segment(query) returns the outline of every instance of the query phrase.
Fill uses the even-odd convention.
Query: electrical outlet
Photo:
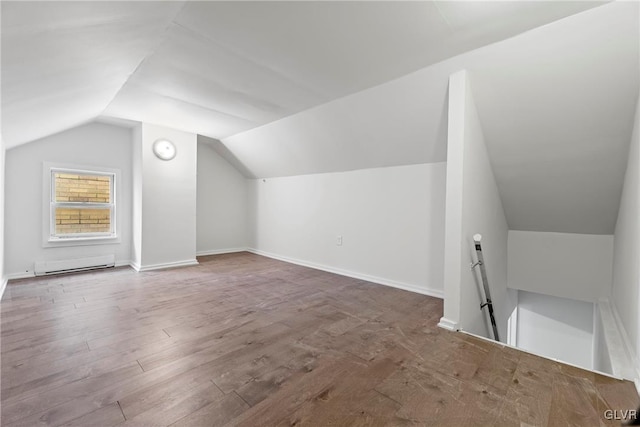
[[[338,236],[336,242],[337,246],[342,246],[342,242],[343,242],[342,236]]]

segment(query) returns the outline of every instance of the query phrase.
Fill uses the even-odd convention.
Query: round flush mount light
[[[164,160],[169,160],[173,159],[176,155],[177,151],[175,145],[171,141],[164,139],[159,139],[154,142],[153,147],[153,152],[159,159]]]

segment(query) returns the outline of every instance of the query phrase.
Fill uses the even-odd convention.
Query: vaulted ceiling
[[[404,75],[453,56],[597,5],[591,2],[565,2],[545,5],[539,2],[359,2],[241,2],[193,1],[139,2],[135,1],[75,2],[2,2],[2,77],[3,137],[9,147],[51,134],[102,115],[160,124],[217,138],[233,135]]]
[[[604,234],[613,234],[617,217],[636,105],[639,94],[640,64],[640,2],[615,2],[580,14],[515,37],[478,53],[487,56],[468,68],[472,76],[473,88],[494,171],[510,228],[518,230]]]
[[[2,137],[9,148],[97,119],[144,121],[208,136],[222,154],[249,177],[269,177],[443,161],[446,157],[447,84],[450,73],[465,68],[469,71],[491,158],[511,229],[598,233],[611,233],[615,221],[640,74],[638,54],[638,2],[613,3],[572,1],[454,2],[447,1],[389,2],[172,2],[20,2],[2,1]]]

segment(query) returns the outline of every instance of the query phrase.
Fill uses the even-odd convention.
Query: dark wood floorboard
[[[245,253],[202,257],[198,266],[142,273],[123,268],[69,275],[11,281],[0,304],[1,426],[296,426],[300,425],[391,426],[417,425],[451,426],[563,426],[620,425],[605,418],[605,409],[624,410],[635,408],[639,401],[633,384],[564,365],[466,335],[436,328],[443,309],[441,300]]]

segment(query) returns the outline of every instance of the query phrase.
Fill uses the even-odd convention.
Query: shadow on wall
[[[546,357],[550,357],[589,369],[594,369],[594,303],[587,302],[523,291],[519,291],[518,300],[518,306],[517,347]]]
[[[526,309],[540,316],[555,322],[561,323],[571,328],[589,333],[593,333],[593,325],[584,321],[585,317],[592,319],[593,303],[584,302],[572,299],[550,296],[524,291],[519,291],[519,309]]]
[[[200,135],[198,134],[197,139],[199,143],[203,143],[208,145],[220,156],[233,166],[237,170],[246,178],[254,179],[257,177],[247,169],[239,160],[220,140]]]

